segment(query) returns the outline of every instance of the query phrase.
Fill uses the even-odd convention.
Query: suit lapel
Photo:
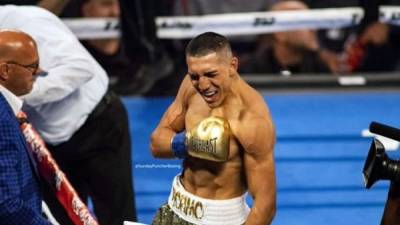
[[[18,121],[11,107],[4,97],[0,92],[0,106],[5,112],[12,121],[13,125],[19,130],[18,134],[18,138],[20,142],[23,146],[25,151],[28,156],[29,160],[30,163],[29,163],[33,170],[36,177],[39,178],[39,173],[36,165],[36,161],[34,160],[29,148],[30,148],[27,144],[27,142],[22,132]]]
[[[36,160],[35,162],[33,154],[30,148],[32,147],[28,146],[27,142],[22,132],[23,131],[19,132],[19,137],[24,146],[24,148],[26,152],[28,155],[31,167],[38,179],[40,176],[39,177],[39,172],[38,170]]]

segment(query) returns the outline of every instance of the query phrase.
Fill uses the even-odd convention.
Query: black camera
[[[396,183],[400,183],[400,160],[393,160],[389,158],[385,152],[385,149],[383,145],[378,139],[374,138],[371,144],[366,161],[365,162],[363,170],[363,175],[366,188],[369,189],[376,181],[381,180],[389,180]],[[370,132],[384,136],[395,140],[400,141],[400,130],[386,125],[375,122],[372,122],[369,128]]]

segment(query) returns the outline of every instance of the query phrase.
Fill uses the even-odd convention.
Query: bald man
[[[58,17],[49,12],[37,7],[7,5],[0,7],[0,27],[18,29],[22,30],[30,35],[36,40],[40,57],[40,68],[48,72],[46,76],[38,76],[31,92],[24,96],[24,110],[29,116],[30,121],[46,143],[49,150],[83,201],[87,202],[89,197],[93,200],[94,211],[100,224],[115,225],[121,225],[125,221],[135,221],[136,217],[133,192],[131,142],[128,118],[125,107],[119,97],[108,89],[109,80],[105,71],[84,48],[73,34]],[[43,185],[50,191],[43,192],[44,198],[56,220],[62,225],[73,224],[47,185]]]
[[[29,155],[27,145],[19,126],[16,115],[20,110],[22,106],[22,101],[18,96],[26,94],[31,91],[38,69],[39,58],[35,41],[28,35],[22,32],[7,30],[2,30],[0,33],[0,225],[46,225],[50,224],[41,214],[41,197],[36,169]]]

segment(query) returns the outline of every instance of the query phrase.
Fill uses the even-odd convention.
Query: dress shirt
[[[4,6],[0,6],[0,28],[17,29],[26,32],[34,38],[37,43],[40,61],[40,67],[44,70],[48,72],[47,76],[38,77],[33,85],[33,89],[28,95],[23,96],[24,102],[24,111],[26,111],[30,120],[33,125],[41,135],[45,141],[54,145],[67,141],[83,124],[86,120],[88,116],[106,93],[108,85],[108,78],[106,72],[86,50],[75,36],[57,16],[41,8],[33,6],[19,6],[8,5]]]
[[[20,112],[23,104],[23,102],[22,100],[7,89],[1,85],[0,86],[0,92],[4,97],[8,103],[11,107],[15,115],[17,116],[18,112]]]

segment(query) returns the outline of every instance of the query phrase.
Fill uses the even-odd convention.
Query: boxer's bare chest
[[[233,158],[238,157],[240,148],[241,148],[239,141],[236,137],[238,132],[240,132],[241,120],[241,107],[235,106],[228,106],[220,107],[212,109],[207,106],[202,99],[195,99],[190,102],[186,113],[185,120],[185,126],[186,130],[191,130],[199,126],[203,121],[207,120],[212,117],[216,117],[222,119],[228,124],[230,136],[229,151],[229,159]]]

